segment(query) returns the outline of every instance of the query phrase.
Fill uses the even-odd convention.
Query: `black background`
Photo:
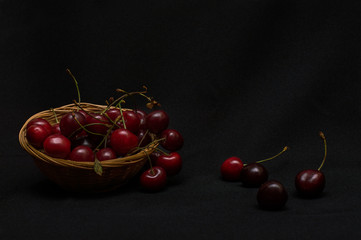
[[[0,239],[200,239],[341,239],[361,239],[361,206],[360,100],[361,1],[317,1],[166,1],[10,1],[0,1],[0,53],[1,101],[2,107],[0,149]],[[103,104],[105,99],[113,95],[116,88],[139,90],[143,84],[148,86],[150,94],[160,101],[171,118],[170,126],[181,131],[186,143],[180,152],[184,163],[183,172],[170,180],[166,190],[155,194],[146,193],[141,190],[136,180],[128,186],[112,193],[95,196],[76,195],[63,191],[44,177],[18,142],[18,132],[28,117],[40,111],[67,104],[77,97],[72,80],[65,73],[65,68],[70,68],[79,81],[83,101]],[[272,178],[281,181],[288,190],[289,200],[285,209],[277,212],[264,211],[258,208],[256,200],[257,189],[243,188],[241,184],[221,181],[219,170],[221,163],[230,156],[238,156],[248,163],[273,155],[281,150],[286,144],[292,148],[278,159],[265,164]],[[317,168],[322,160],[323,146],[318,134],[319,129],[325,132],[328,142],[329,154],[323,169],[327,183],[324,194],[318,199],[301,199],[295,193],[293,183],[296,173],[305,168]]]

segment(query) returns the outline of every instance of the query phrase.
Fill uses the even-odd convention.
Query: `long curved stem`
[[[324,164],[326,159],[327,153],[327,144],[325,136],[323,132],[321,131],[320,130],[319,134],[322,139],[323,139],[324,147],[324,155],[323,160],[321,164],[318,169],[318,171],[320,171]]]
[[[282,151],[275,155],[269,158],[264,159],[256,162],[256,163],[260,163],[268,161],[273,159],[279,156],[285,152],[285,151],[289,149],[289,147],[287,146],[285,146]]]
[[[78,101],[80,104],[81,100],[80,92],[79,88],[78,83],[76,79],[69,69],[66,69],[66,72],[71,76],[74,81],[77,91],[78,97]]]

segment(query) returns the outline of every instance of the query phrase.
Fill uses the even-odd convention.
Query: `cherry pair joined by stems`
[[[288,148],[286,145],[281,152],[272,157],[258,161],[254,163],[248,164],[244,164],[240,158],[236,157],[232,157],[225,160],[221,166],[221,174],[224,180],[229,181],[237,181],[241,180],[244,185],[250,187],[256,187],[260,185],[268,179],[268,173],[265,167],[260,163],[268,161],[273,159],[279,156],[286,151]]]

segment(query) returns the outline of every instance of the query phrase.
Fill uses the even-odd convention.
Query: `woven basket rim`
[[[80,162],[69,160],[51,157],[47,155],[43,152],[35,148],[27,141],[26,134],[26,127],[29,122],[33,119],[38,118],[44,118],[48,120],[46,116],[54,116],[53,112],[49,109],[36,113],[26,120],[19,132],[19,142],[22,148],[26,151],[32,156],[47,163],[60,166],[73,168],[90,169],[94,169],[94,162]],[[114,168],[143,161],[143,159],[152,153],[159,144],[158,142],[152,142],[148,147],[133,155],[118,158],[109,160],[101,161],[102,168]],[[73,103],[74,104],[69,104],[53,109],[58,115],[64,114],[77,109],[77,106]],[[102,110],[107,106],[90,103],[85,102],[81,102],[80,106],[85,109],[91,108],[92,109]],[[123,111],[128,111],[132,109],[122,108]]]

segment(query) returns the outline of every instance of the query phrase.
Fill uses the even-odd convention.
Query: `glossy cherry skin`
[[[177,151],[182,148],[184,141],[182,136],[177,130],[171,129],[167,129],[163,131],[162,130],[161,137],[159,138],[164,138],[164,139],[161,143],[162,147],[170,151]]]
[[[126,129],[127,129],[133,133],[135,134],[139,131],[140,121],[140,120],[137,114],[133,111],[123,111],[124,123],[125,121]],[[121,126],[121,128],[124,128],[122,119],[118,123],[119,126]]]
[[[77,134],[76,133],[76,131],[81,131],[81,126],[78,124],[84,125],[86,124],[86,120],[82,113],[77,112],[73,112],[75,113],[68,113],[63,116],[60,121],[60,127],[62,135],[68,137],[71,135]]]
[[[79,146],[75,148],[74,148],[69,155],[69,160],[71,160],[81,162],[94,162],[94,154],[91,148],[90,148],[86,146]]]
[[[237,157],[230,157],[223,162],[221,166],[221,175],[224,180],[229,181],[239,181],[241,177],[241,171],[243,168],[243,163],[241,159]]]
[[[296,175],[295,182],[295,186],[299,194],[300,194],[307,197],[314,197],[322,193],[323,190],[325,186],[325,177],[323,173],[321,171],[308,169],[310,170],[304,170],[300,172]]]
[[[168,127],[169,123],[169,118],[166,112],[162,110],[156,110],[154,111],[153,111],[147,115],[146,120],[147,128],[153,133],[158,134],[160,133]]]
[[[49,134],[45,127],[41,125],[32,125],[28,127],[26,133],[26,137],[29,143],[34,147],[39,149],[43,147],[43,143],[45,140],[49,135]]]
[[[136,113],[137,113],[138,117],[139,117],[140,121],[139,129],[142,130],[143,128],[143,130],[147,129],[146,118],[147,114],[146,112],[142,110],[137,109],[133,111]]]
[[[241,172],[241,176],[240,179],[244,186],[249,187],[258,187],[266,181],[267,181],[268,177],[268,172],[266,168],[261,164],[257,163],[252,163],[245,166],[244,166]]]
[[[149,155],[151,160],[152,165],[155,165],[158,158],[158,157],[162,155],[160,152],[156,151],[153,152]]]
[[[110,109],[106,111],[106,113],[111,120],[114,121],[121,115],[120,112],[121,111],[117,108],[112,108],[114,109]]]
[[[54,134],[47,137],[44,142],[43,145],[45,153],[50,156],[56,158],[61,158],[65,159],[69,154],[71,151],[71,144],[70,140],[63,135],[59,134]]]
[[[97,159],[100,161],[109,160],[117,158],[117,156],[115,152],[112,148],[103,148],[99,150],[96,154]]]
[[[86,146],[92,149],[96,147],[96,145],[92,138],[86,135],[81,135],[83,136],[78,136],[73,140],[71,141],[71,145],[72,149],[79,146]]]
[[[60,124],[59,123],[55,123],[57,124],[52,125],[52,134],[61,134]]]
[[[104,116],[99,114],[92,114],[92,117],[87,120],[87,124],[95,124],[87,126],[87,129],[91,132],[105,135],[107,132],[109,128],[106,124],[109,124],[109,120]]]
[[[34,118],[36,119],[32,119],[27,125],[27,129],[28,128],[33,125],[39,125],[43,126],[50,136],[51,133],[52,135],[52,127],[48,121],[44,119],[40,118]]]
[[[155,166],[159,166],[163,168],[166,172],[168,177],[169,176],[173,176],[179,173],[182,167],[182,159],[180,155],[176,152],[172,152],[168,154],[170,155],[161,155],[157,158],[155,162]]]
[[[144,147],[150,143],[151,143],[152,139],[148,131],[148,134],[147,131],[142,129],[140,129],[137,134],[138,140],[139,144],[140,142],[140,147]]]
[[[288,199],[288,194],[285,188],[279,181],[271,180],[262,184],[258,191],[257,196],[257,200],[260,207],[267,210],[278,210],[282,209],[285,205]]]
[[[85,118],[87,123],[87,119],[88,121],[91,117],[88,113],[83,110],[80,110],[77,112],[81,113]]]
[[[140,177],[140,183],[142,187],[146,190],[151,192],[155,192],[160,191],[165,188],[167,180],[167,176],[166,172],[162,167],[156,166],[150,169],[149,169],[142,173]]]
[[[112,148],[114,149],[117,154],[123,156],[130,152],[132,150],[137,147],[138,143],[138,137],[127,129],[116,129],[111,135],[110,140]]]

